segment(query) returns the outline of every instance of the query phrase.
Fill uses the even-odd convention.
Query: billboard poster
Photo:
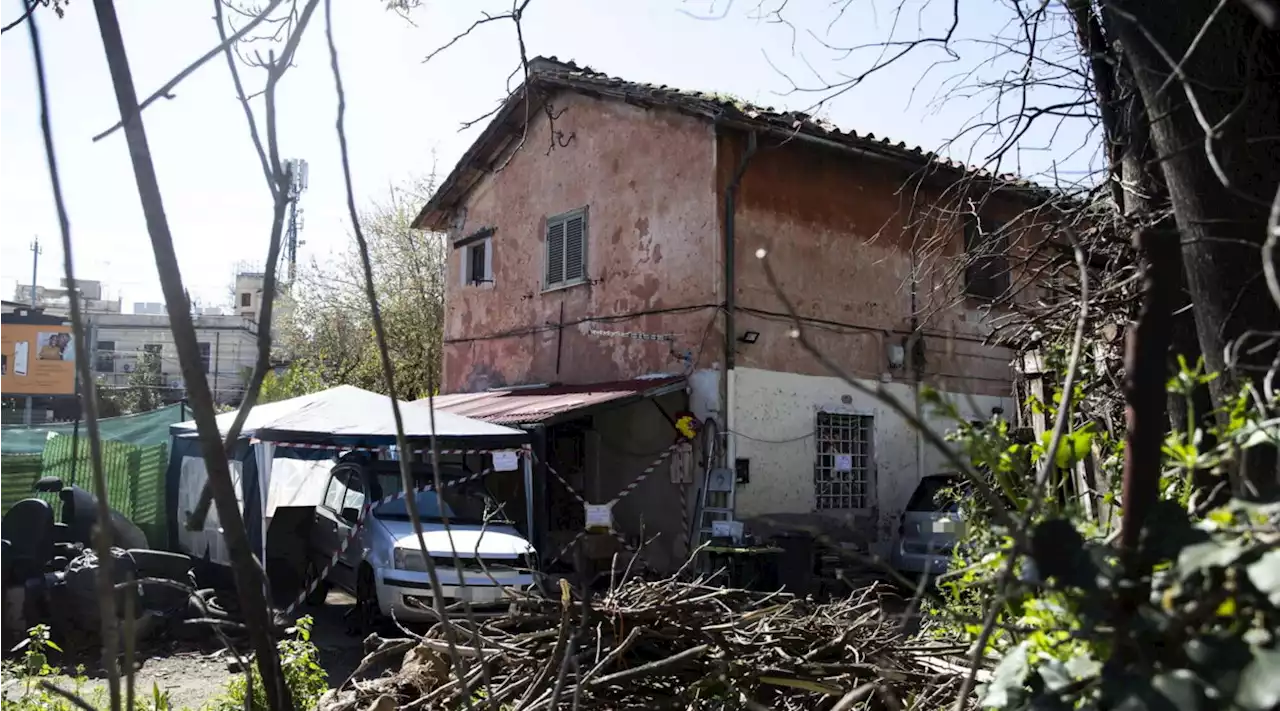
[[[76,394],[75,357],[75,344],[69,325],[4,323],[0,330],[0,390],[6,396],[66,396]]]

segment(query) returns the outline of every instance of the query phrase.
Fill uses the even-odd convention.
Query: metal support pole
[[[38,236],[36,236],[33,241],[30,248],[33,254],[33,267],[31,286],[31,306],[33,309],[37,307],[37,286],[38,258],[42,252],[39,242]]]
[[[213,392],[213,401],[216,406],[219,402],[218,398],[219,396],[218,385],[219,375],[220,331],[216,331],[213,358],[213,382],[212,386]]]
[[[533,483],[534,485],[533,471],[532,450],[530,450],[522,457],[523,463],[524,484],[526,503],[526,525],[527,529],[526,534],[531,542],[536,541],[536,537],[534,531],[534,504],[533,500],[534,494]]]

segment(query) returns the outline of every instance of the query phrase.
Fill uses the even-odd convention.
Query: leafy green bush
[[[1273,709],[1280,704],[1280,502],[1250,503],[1235,499],[1211,508],[1196,502],[1194,475],[1206,472],[1224,478],[1250,447],[1280,443],[1279,403],[1262,403],[1253,392],[1244,392],[1205,430],[1197,429],[1194,411],[1185,432],[1172,431],[1164,442],[1159,502],[1147,516],[1133,569],[1153,572],[1131,580],[1112,543],[1112,516],[1088,515],[1070,489],[1070,470],[1091,453],[1112,487],[1101,493],[1103,504],[1123,508],[1119,471],[1124,445],[1077,412],[1046,473],[1045,490],[1033,491],[1036,475],[1048,453],[1049,435],[1029,444],[1011,436],[1007,422],[968,423],[946,403],[935,399],[935,407],[958,423],[950,438],[992,488],[1005,498],[1022,531],[1008,530],[975,496],[955,496],[965,523],[949,572],[938,578],[945,602],[930,609],[941,634],[977,641],[987,631],[984,653],[1001,658],[991,681],[980,690],[983,707],[1005,709]],[[1191,392],[1214,378],[1184,364],[1167,389],[1191,403]],[[1030,403],[1052,416],[1062,401],[1056,396],[1051,404]],[[1080,384],[1072,400],[1080,403],[1086,384]],[[996,605],[989,631],[985,611]]]
[[[312,617],[299,618],[291,636],[277,643],[282,669],[296,709],[313,709],[328,687],[327,674],[319,663],[319,651],[311,640]],[[245,676],[238,676],[229,682],[226,695],[206,706],[207,711],[242,711],[246,708],[247,682]],[[265,711],[268,706],[261,675],[254,664],[251,671],[252,689],[252,702],[250,708],[254,711]]]
[[[18,647],[24,651],[21,661],[6,667],[6,676],[17,676],[23,684],[22,694],[15,696],[6,696],[0,704],[0,711],[75,711],[80,707],[46,688],[40,683],[63,673],[60,668],[49,664],[48,651],[62,651],[51,639],[47,625],[38,625],[30,630],[28,638]],[[280,641],[277,646],[283,670],[297,709],[312,709],[328,688],[326,671],[318,664],[319,653],[311,638],[312,618],[300,618],[291,637]],[[229,681],[226,694],[207,703],[203,711],[244,711],[247,686],[245,676],[238,676]],[[78,667],[68,690],[97,709],[109,708],[106,692],[100,687],[85,691],[89,683],[82,667]],[[151,694],[142,694],[135,701],[133,711],[175,711],[167,692],[152,684]],[[267,705],[260,674],[255,665],[252,669],[252,710],[265,711]]]
[[[41,683],[61,673],[61,668],[50,664],[49,651],[61,653],[61,649],[51,638],[49,625],[40,624],[29,629],[27,638],[17,645],[13,651],[22,650],[21,660],[15,664],[6,664],[6,676],[16,676],[22,686],[22,694],[13,696],[6,694],[0,704],[2,711],[72,711],[77,708],[71,701],[45,688]],[[84,698],[84,687],[87,682],[83,667],[77,667],[70,692]],[[101,701],[101,694],[88,694],[92,703]]]

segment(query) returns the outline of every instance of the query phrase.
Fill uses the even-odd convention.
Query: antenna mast
[[[288,264],[288,283],[292,284],[296,277],[297,251],[298,247],[306,243],[297,238],[303,225],[301,208],[298,207],[301,195],[308,187],[308,165],[305,159],[287,159],[285,164],[290,180],[288,188],[288,199],[290,207],[286,236],[285,254]]]

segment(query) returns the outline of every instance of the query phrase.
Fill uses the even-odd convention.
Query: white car
[[[322,603],[330,583],[356,596],[359,622],[368,629],[382,616],[405,622],[436,621],[433,598],[422,548],[410,519],[398,461],[342,462],[332,469],[323,502],[316,508],[307,567],[307,583],[316,579],[350,536],[350,542],[308,601]],[[526,593],[535,589],[536,555],[533,547],[501,513],[501,507],[479,481],[446,488],[440,497],[434,490],[414,493],[426,550],[433,560],[448,614],[460,613],[464,599],[477,614],[498,614],[509,610],[514,592]],[[430,466],[412,463],[416,489],[432,482]],[[366,501],[377,501],[396,494],[400,495],[365,512],[363,522],[360,517]],[[444,481],[467,475],[460,468],[441,472]]]

